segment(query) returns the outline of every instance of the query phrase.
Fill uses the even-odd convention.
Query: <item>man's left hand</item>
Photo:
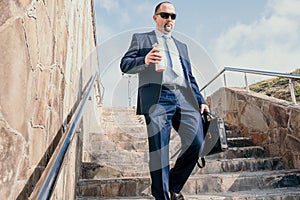
[[[210,112],[209,106],[205,104],[201,104],[200,107],[200,113],[203,114],[204,110],[206,112]]]

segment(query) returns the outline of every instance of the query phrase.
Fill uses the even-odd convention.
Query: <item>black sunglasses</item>
[[[172,14],[164,12],[160,12],[162,13],[158,13],[155,15],[161,15],[159,16],[163,18],[164,19],[168,19],[171,15],[171,19],[174,20],[176,19],[176,14]]]

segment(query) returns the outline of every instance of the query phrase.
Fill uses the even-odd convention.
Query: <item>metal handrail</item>
[[[68,130],[61,146],[59,149],[57,156],[53,159],[55,159],[46,176],[45,180],[42,184],[42,186],[35,199],[43,200],[46,199],[50,199],[52,192],[54,186],[56,182],[63,162],[67,151],[68,151],[69,147],[70,144],[74,136],[75,132],[76,129],[82,116],[83,111],[88,98],[89,97],[96,80],[99,75],[97,71],[91,78],[93,78],[92,79],[89,85],[88,89],[84,95],[82,95],[83,97],[78,106],[72,117]]]
[[[289,78],[290,92],[291,92],[292,100],[294,104],[297,104],[295,94],[294,88],[292,83],[292,79],[300,79],[300,74],[292,74],[276,72],[265,71],[259,70],[245,69],[229,67],[224,67],[221,71],[206,84],[200,89],[201,92],[217,79],[217,78],[223,74],[224,74],[224,78],[225,88],[226,86],[226,81],[225,72],[228,71],[237,72],[241,72],[245,74],[245,82],[247,91],[249,91],[248,81],[247,78],[247,74],[253,74],[271,76],[286,78]]]

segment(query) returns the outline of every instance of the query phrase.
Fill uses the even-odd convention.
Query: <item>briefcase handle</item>
[[[213,118],[217,118],[218,116],[210,112],[208,112],[204,111],[202,115],[204,117],[208,117],[208,116],[213,119]]]
[[[204,157],[200,157],[201,159],[201,164],[198,159],[197,164],[197,166],[200,168],[204,168],[206,163],[206,162]]]

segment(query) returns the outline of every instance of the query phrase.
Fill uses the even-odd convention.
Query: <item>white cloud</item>
[[[153,5],[149,2],[145,2],[138,4],[134,4],[135,8],[134,7],[135,12],[140,13],[138,14],[142,14],[147,13],[152,6]]]
[[[95,0],[96,6],[102,7],[103,8],[107,10],[108,11],[110,11],[114,9],[119,8],[119,5],[118,0]]]
[[[268,70],[288,72],[293,71],[295,68],[299,68],[300,48],[300,39],[299,35],[300,31],[300,1],[294,0],[283,0],[279,1],[275,0],[269,0],[265,14],[261,19],[250,24],[237,24],[221,35],[219,37],[215,42],[212,53],[216,61],[223,66],[226,65],[237,66],[247,68],[253,68],[257,69],[262,68]]]
[[[279,15],[288,16],[298,16],[299,18],[300,5],[300,1],[298,0],[280,0],[282,1],[274,0],[269,0],[268,5],[269,6],[271,10],[273,10],[275,14]]]

